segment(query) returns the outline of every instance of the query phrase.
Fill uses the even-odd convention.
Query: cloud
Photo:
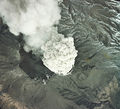
[[[24,49],[28,52],[31,50],[38,56],[42,54],[43,54],[44,57],[42,57],[43,59],[44,64],[52,71],[59,74],[58,72],[59,70],[61,71],[61,73],[67,74],[70,70],[74,64],[74,61],[77,53],[74,46],[74,42],[72,38],[71,39],[71,43],[72,44],[67,47],[67,43],[69,43],[70,44],[69,41],[70,39],[64,38],[63,35],[59,35],[57,32],[57,29],[55,29],[54,25],[59,23],[59,21],[61,17],[60,13],[60,9],[58,5],[58,2],[62,2],[61,0],[55,1],[57,0],[1,0],[0,3],[0,16],[2,16],[4,20],[4,22],[8,25],[11,32],[16,35],[19,35],[19,33],[23,33],[24,35],[25,44]],[[70,51],[70,49],[72,49],[74,54],[71,62],[73,63],[69,66],[71,68],[65,68],[65,66],[68,67],[68,63],[65,64],[65,62],[62,63],[61,67],[59,67],[55,65],[57,65],[58,61],[55,62],[55,64],[53,64],[53,66],[47,64],[53,63],[55,60],[53,60],[49,63],[47,58],[46,58],[45,54],[49,53],[52,54],[51,60],[52,59],[53,59],[53,51],[55,50],[55,46],[63,46],[62,40],[65,44],[64,45],[67,53],[71,56],[68,51]],[[65,61],[66,56],[63,56],[63,54],[61,55],[62,60]],[[54,45],[53,47],[53,45],[47,46],[45,45],[50,43],[50,40]],[[56,56],[56,60],[59,58],[57,57],[61,58],[60,57],[57,53]],[[59,39],[60,36],[60,40],[56,42],[55,43],[55,39]],[[45,48],[44,46],[48,47],[45,49],[40,49],[42,48],[40,47]],[[60,70],[63,68],[65,70]],[[59,44],[56,43],[59,42]],[[61,60],[60,58],[59,62]],[[55,66],[56,66],[56,68],[55,70]],[[49,52],[47,51],[50,50]]]

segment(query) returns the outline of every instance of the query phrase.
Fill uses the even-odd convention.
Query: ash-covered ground
[[[0,23],[0,105],[1,109],[120,109],[120,85],[119,87],[120,79],[120,3],[116,1],[112,0],[65,0],[60,4],[61,10],[61,19],[58,25],[57,25],[59,33],[64,35],[67,37],[73,37],[75,42],[75,47],[78,52],[78,55],[75,60],[75,64],[72,70],[70,75],[64,76],[60,76],[51,71],[43,64],[42,60],[37,58],[32,52],[26,53],[23,48],[24,42],[22,33],[17,37],[13,35],[13,34],[9,32],[9,28],[1,20]]]

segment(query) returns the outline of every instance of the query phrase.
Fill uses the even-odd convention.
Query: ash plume
[[[24,36],[25,43],[24,48],[27,53],[28,52],[32,50],[35,55],[39,57],[42,53],[43,57],[42,58],[44,64],[52,71],[58,74],[67,75],[70,70],[71,70],[73,66],[75,61],[75,57],[77,56],[77,52],[74,46],[74,41],[71,36],[71,38],[66,38],[62,35],[57,32],[57,28],[54,27],[54,25],[58,24],[61,17],[60,13],[60,9],[58,5],[58,2],[62,2],[60,0],[56,1],[57,0],[1,0],[0,3],[0,15],[3,19],[4,21],[9,27],[10,32],[16,35],[16,36],[23,32]],[[63,51],[60,51],[60,47],[61,49]],[[64,41],[64,45],[63,43]],[[69,42],[69,46],[68,44]],[[63,52],[64,50],[64,54]]]

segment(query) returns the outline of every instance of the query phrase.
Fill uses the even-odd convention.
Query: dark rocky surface
[[[3,109],[120,109],[120,89],[119,85],[120,81],[120,23],[120,17],[118,16],[120,12],[120,6],[119,2],[114,1],[110,0],[63,0],[65,1],[60,5],[62,11],[61,13],[62,17],[58,26],[59,32],[63,34],[67,37],[71,36],[74,37],[76,49],[79,51],[76,60],[75,66],[73,69],[72,74],[64,77],[56,75],[48,70],[43,64],[43,63],[30,53],[26,53],[22,48],[22,42],[20,39],[21,36],[15,36],[9,32],[8,27],[1,22],[0,23],[0,107]],[[45,79],[47,84],[45,86],[41,80]],[[50,79],[47,79],[46,75],[50,75]]]

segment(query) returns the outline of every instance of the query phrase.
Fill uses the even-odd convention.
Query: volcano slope
[[[62,17],[59,23],[58,28],[59,33],[63,34],[67,37],[73,37],[75,41],[75,46],[78,51],[78,55],[76,59],[75,65],[71,72],[71,74],[66,76],[62,76],[56,75],[44,66],[41,60],[37,58],[30,53],[26,53],[22,48],[23,41],[22,40],[22,35],[16,37],[10,33],[8,27],[0,21],[0,105],[1,109],[120,109],[120,89],[119,85],[120,81],[120,13],[120,3],[116,1],[112,0],[65,0],[60,4],[61,10],[61,15]],[[46,76],[48,74],[49,78]]]

